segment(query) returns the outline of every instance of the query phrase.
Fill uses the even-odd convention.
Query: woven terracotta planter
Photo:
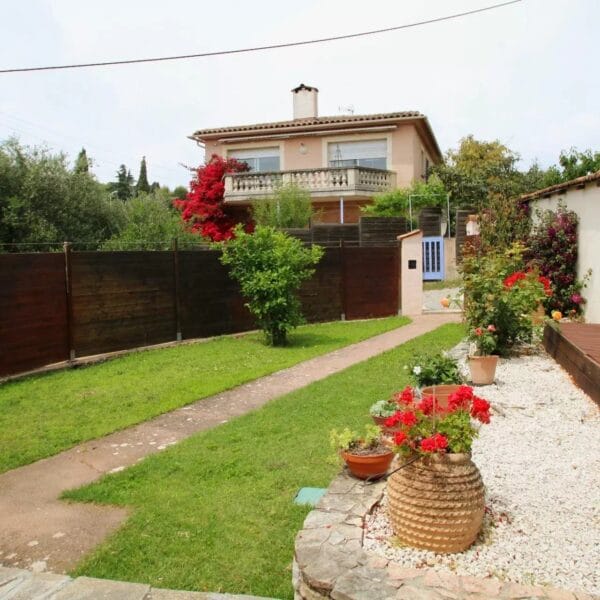
[[[388,515],[395,534],[400,542],[409,546],[441,553],[452,553],[464,551],[474,542],[481,528],[484,514],[484,487],[479,471],[468,454],[436,454],[429,457],[425,457],[392,474],[388,481]]]

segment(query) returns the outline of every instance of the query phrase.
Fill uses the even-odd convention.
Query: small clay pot
[[[494,382],[496,368],[498,360],[498,355],[489,355],[485,356],[469,356],[469,366],[471,374],[471,380],[473,384],[480,385],[488,385]]]
[[[394,456],[393,452],[390,450],[382,454],[364,455],[358,455],[345,452],[341,452],[341,455],[353,476],[363,480],[369,477],[374,479],[382,476],[386,474],[390,466]]]
[[[429,386],[422,388],[421,393],[423,397],[428,396],[433,396],[436,400],[437,407],[442,411],[448,408],[448,399],[450,395],[458,391],[460,384],[443,384],[441,385]]]
[[[372,415],[371,416],[375,424],[383,428],[384,426],[384,424],[387,419],[387,417],[384,417]]]

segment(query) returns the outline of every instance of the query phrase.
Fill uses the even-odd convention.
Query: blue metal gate
[[[422,243],[423,251],[423,280],[444,280],[444,241],[442,237],[437,236],[435,237],[423,237]]]

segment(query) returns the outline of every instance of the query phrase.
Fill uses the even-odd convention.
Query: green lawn
[[[400,317],[363,321],[339,322],[302,326],[290,335],[290,344],[284,348],[267,347],[259,333],[236,337],[222,337],[206,342],[163,349],[138,352],[100,364],[41,375],[0,385],[0,472],[52,455],[86,440],[93,439],[149,419],[157,415],[341,347],[407,324],[409,319]]]
[[[291,567],[294,539],[309,509],[293,505],[292,501],[299,488],[306,486],[326,487],[339,468],[329,462],[328,432],[333,427],[360,427],[369,420],[368,409],[371,403],[405,386],[409,375],[402,367],[416,354],[424,351],[449,349],[465,335],[461,325],[449,324],[388,352],[273,401],[259,410],[197,435],[118,474],[107,476],[95,484],[64,494],[69,499],[133,506],[134,511],[127,523],[78,567],[75,574],[150,583],[155,587],[251,594],[280,598],[292,598]]]

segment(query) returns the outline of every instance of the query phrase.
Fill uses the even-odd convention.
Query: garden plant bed
[[[347,600],[367,597],[390,598],[560,598],[573,600],[592,597],[600,592],[598,571],[600,540],[597,525],[600,479],[600,449],[598,443],[599,412],[595,404],[571,382],[565,372],[544,354],[501,361],[495,385],[477,388],[477,392],[491,401],[494,408],[491,425],[483,429],[473,449],[473,458],[481,471],[487,489],[485,526],[476,544],[462,554],[441,555],[395,545],[386,514],[385,483],[366,485],[343,473],[336,479],[305,523],[296,541],[295,589],[299,598],[343,598]]]
[[[491,425],[483,429],[473,448],[473,458],[480,470],[487,489],[485,526],[475,545],[462,554],[443,555],[397,546],[385,514],[386,496],[367,520],[365,547],[368,551],[407,568],[430,566],[441,572],[478,577],[494,577],[504,581],[526,584],[547,585],[599,594],[600,535],[597,527],[600,496],[600,476],[599,411],[592,401],[573,384],[563,370],[544,354],[517,358],[500,362],[495,385],[478,387],[476,392],[490,401],[494,409]]]

